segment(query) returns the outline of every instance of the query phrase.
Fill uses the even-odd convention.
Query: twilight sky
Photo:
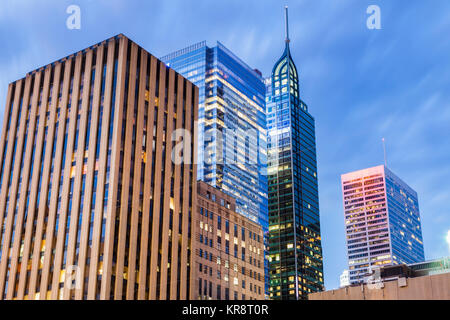
[[[291,50],[300,74],[301,95],[316,120],[318,156],[319,190],[326,289],[339,287],[339,275],[347,267],[340,174],[384,163],[381,138],[386,137],[389,168],[418,192],[426,258],[431,259],[450,255],[450,244],[445,243],[450,227],[450,4],[447,0],[422,1],[354,0],[82,0],[0,0],[0,118],[1,124],[8,83],[24,77],[26,73],[119,33],[123,33],[157,57],[203,40],[212,46],[218,40],[251,66],[260,70],[267,76],[284,49],[283,5],[289,5],[290,15]],[[366,26],[366,8],[373,3],[381,8],[381,30],[369,30]],[[73,4],[81,6],[81,30],[66,29],[67,7]]]

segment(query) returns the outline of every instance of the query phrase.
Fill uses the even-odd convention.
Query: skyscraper
[[[215,187],[236,199],[236,212],[260,224],[263,228],[267,244],[268,224],[267,183],[267,135],[265,101],[265,85],[261,73],[257,70],[251,68],[222,44],[218,41],[216,47],[209,48],[204,41],[164,56],[160,59],[168,64],[167,65],[183,75],[199,87],[198,160],[198,178]],[[265,263],[266,285],[268,281],[268,264],[266,258]]]
[[[375,266],[379,267],[394,264],[409,264],[424,261],[424,253],[418,199],[417,193],[404,182],[383,165],[341,175],[346,231],[347,252],[350,276],[350,283],[357,283],[363,281],[370,267]]]
[[[308,111],[308,106],[300,99],[299,80],[298,73],[290,52],[287,13],[286,6],[286,36],[284,53],[274,66],[271,78],[267,80],[268,162],[269,245],[270,283],[270,298],[275,299],[306,299],[308,294],[323,289],[323,265],[320,230],[316,152],[314,119]]]
[[[193,208],[196,202],[196,169],[194,163],[195,140],[198,97],[198,88],[124,36],[119,35],[36,70],[9,85],[0,146],[0,224],[1,228],[0,299],[188,299],[193,291],[191,265],[192,258],[191,235]],[[179,143],[173,139],[175,129],[186,129],[195,134],[192,139],[184,138],[183,158],[172,162],[172,152]]]
[[[183,75],[199,87],[199,100],[198,179],[202,180],[224,192],[236,199],[236,211],[254,221],[260,223],[267,231],[267,173],[265,95],[265,86],[260,72],[252,69],[218,41],[216,47],[209,48],[204,41],[167,55],[161,58],[170,67]]]

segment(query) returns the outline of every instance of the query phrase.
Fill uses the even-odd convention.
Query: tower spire
[[[289,31],[288,14],[288,6],[285,6],[285,34],[286,38],[285,39],[286,45],[289,45],[290,41],[289,36]]]
[[[386,168],[387,166],[387,159],[386,150],[385,139],[383,136],[382,140],[384,153],[384,162]]]

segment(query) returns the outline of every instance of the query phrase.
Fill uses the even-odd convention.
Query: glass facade
[[[342,189],[344,201],[344,207],[346,230],[346,237],[350,279],[350,283],[358,283],[364,281],[371,267],[381,267],[396,264],[409,264],[424,261],[424,253],[419,210],[417,193],[384,166],[379,166],[342,175]]]
[[[306,104],[300,98],[298,72],[290,54],[289,41],[287,39],[285,51],[274,67],[271,78],[266,80],[267,95],[266,99],[267,107],[268,137],[268,193],[269,215],[269,253],[270,275],[270,299],[306,299],[309,293],[322,290],[323,286],[323,268],[320,227],[314,118],[309,114]]]
[[[267,168],[266,139],[265,88],[263,80],[259,72],[254,70],[249,67],[218,41],[214,48],[208,47],[204,41],[178,51],[161,58],[169,67],[180,73],[199,87],[198,160],[198,179],[218,188],[236,199],[236,211],[254,221],[260,223],[267,231]]]
[[[419,206],[417,193],[387,168],[385,168],[387,202],[389,214],[389,222],[392,253],[393,264],[408,264],[425,261]]]
[[[256,70],[252,69],[218,41],[216,47],[209,48],[204,41],[160,58],[171,68],[180,73],[199,87],[198,148],[197,178],[215,187],[236,199],[236,212],[262,225],[267,241],[268,225],[267,182],[267,134],[265,104],[265,86],[261,74]],[[268,282],[268,263],[265,258],[266,285]]]

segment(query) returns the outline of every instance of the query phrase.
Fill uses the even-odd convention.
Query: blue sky
[[[253,67],[269,75],[273,65],[283,52],[283,5],[290,5],[291,50],[300,73],[301,95],[316,120],[318,153],[319,189],[326,287],[331,290],[339,285],[339,275],[346,267],[344,223],[340,185],[340,174],[384,163],[381,137],[386,137],[389,168],[419,193],[426,259],[450,256],[450,250],[445,240],[450,224],[450,39],[450,2],[446,0],[421,1],[343,0],[151,0],[42,0],[38,1],[2,0],[0,6],[0,120],[2,120],[7,85],[32,70],[119,33],[125,34],[157,57],[199,41],[205,40],[212,45],[218,40]],[[82,30],[67,30],[66,25],[66,8],[73,4],[81,6]],[[381,8],[382,30],[369,30],[366,26],[366,8],[374,3]]]

